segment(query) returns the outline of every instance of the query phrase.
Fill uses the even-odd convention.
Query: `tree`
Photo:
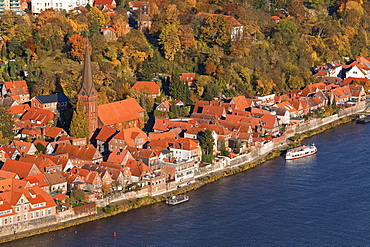
[[[162,46],[163,51],[166,59],[170,60],[170,61],[174,60],[175,56],[175,54],[181,50],[181,45],[180,40],[178,34],[179,33],[177,25],[173,24],[167,24],[163,29],[159,37],[159,42]]]
[[[79,61],[83,61],[84,59],[85,52],[86,46],[86,38],[84,37],[80,34],[74,34],[68,38],[71,43],[71,55],[77,59]],[[89,44],[90,55],[92,51],[92,50],[91,46]]]
[[[37,143],[35,146],[37,150],[37,153],[40,153],[45,154],[46,150],[47,150],[45,146],[40,143]]]
[[[89,135],[88,124],[88,120],[85,113],[84,108],[84,104],[82,101],[78,101],[76,107],[75,111],[74,111],[71,123],[70,130],[71,135],[75,137],[82,138],[87,138]]]
[[[203,25],[200,28],[200,38],[204,41],[210,46],[217,45],[221,47],[226,48],[228,47],[230,43],[232,26],[226,17],[222,15],[210,15],[204,19]]]
[[[3,139],[4,142],[2,143],[12,140],[14,136],[13,128],[14,122],[13,118],[10,111],[10,108],[6,106],[2,105],[0,105],[0,132],[2,136],[0,139]]]
[[[228,156],[229,154],[229,152],[226,148],[225,142],[223,139],[220,150],[220,154],[223,156]]]
[[[170,95],[175,99],[180,100],[188,103],[191,93],[188,87],[188,85],[180,80],[179,77],[174,75],[172,80],[170,83],[169,90],[170,88]]]
[[[214,146],[214,139],[212,135],[212,131],[208,129],[206,129],[202,134],[200,141],[200,145],[202,149],[203,153],[204,154],[208,155],[212,155],[213,154]]]
[[[70,197],[74,199],[78,202],[84,201],[86,198],[86,194],[83,190],[79,189],[75,189],[74,191],[73,189],[70,195]]]

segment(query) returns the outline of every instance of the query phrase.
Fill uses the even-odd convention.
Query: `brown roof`
[[[72,158],[77,158],[87,160],[92,160],[96,158],[95,156],[96,152],[97,149],[93,146],[90,144],[91,145],[81,146],[77,146],[63,143],[59,145],[58,145],[55,151],[55,153],[68,153],[69,156],[67,157]]]
[[[53,185],[60,184],[66,182],[66,178],[63,175],[59,170],[54,171],[56,172],[48,173],[44,173],[44,175],[49,184],[49,185]]]

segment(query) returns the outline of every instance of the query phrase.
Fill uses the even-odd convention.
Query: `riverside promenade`
[[[190,190],[195,189],[203,185],[216,180],[222,177],[231,175],[237,172],[244,171],[257,165],[264,162],[267,155],[276,150],[284,150],[292,145],[298,145],[299,143],[291,141],[288,138],[307,133],[312,132],[321,128],[326,129],[333,127],[343,122],[340,120],[345,117],[352,116],[364,111],[367,107],[364,105],[346,109],[341,111],[337,114],[329,117],[317,119],[312,119],[299,126],[294,126],[283,136],[274,141],[268,141],[261,147],[251,150],[251,152],[244,154],[232,159],[227,157],[217,157],[214,163],[197,171],[193,179],[189,181],[191,184],[184,183],[179,189],[179,183],[170,183],[165,192],[156,194],[143,193],[139,191],[135,192],[121,193],[113,194],[105,198],[95,202],[99,207],[129,205],[125,210],[118,210],[112,214],[99,211],[93,215],[81,217],[75,217],[71,213],[67,218],[68,212],[60,215],[56,224],[52,224],[35,229],[24,231],[18,231],[15,237],[11,231],[3,236],[0,241],[5,241],[28,236],[47,232],[64,228],[109,216],[117,213],[124,212],[130,209],[163,201],[168,194],[178,194]],[[132,202],[144,199],[146,202],[132,206]],[[149,197],[153,200],[148,199]]]

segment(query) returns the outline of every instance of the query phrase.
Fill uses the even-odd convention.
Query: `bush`
[[[212,163],[212,162],[214,158],[214,156],[212,155],[203,154],[202,157],[202,162],[208,163]]]

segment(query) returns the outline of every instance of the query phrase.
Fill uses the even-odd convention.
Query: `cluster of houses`
[[[132,98],[103,105],[97,105],[98,95],[92,80],[90,54],[86,49],[82,86],[77,98],[83,102],[90,135],[89,144],[85,138],[71,137],[67,131],[54,125],[55,114],[70,107],[68,98],[63,94],[44,95],[31,98],[26,84],[23,80],[0,83],[0,102],[9,106],[15,121],[14,130],[18,138],[7,145],[0,146],[0,226],[56,215],[56,202],[65,202],[71,190],[80,189],[86,191],[86,200],[93,201],[112,191],[129,191],[144,190],[150,195],[158,194],[166,191],[170,185],[186,183],[193,180],[196,173],[206,165],[201,162],[202,152],[200,141],[205,130],[210,130],[214,140],[214,156],[220,155],[221,148],[226,146],[231,158],[261,147],[268,141],[284,138],[290,126],[305,124],[304,116],[317,112],[333,104],[339,107],[349,107],[362,104],[366,101],[366,94],[363,87],[352,83],[361,77],[354,78],[360,71],[365,73],[364,65],[370,64],[367,58],[359,57],[351,68],[342,66],[342,70],[354,72],[358,67],[358,73],[340,73],[349,76],[342,78],[333,72],[335,66],[319,66],[316,76],[322,76],[322,82],[309,85],[302,89],[297,89],[280,96],[275,95],[257,96],[250,98],[240,96],[227,98],[219,97],[211,101],[197,101],[189,117],[183,117],[175,119],[156,118],[151,132],[147,133],[143,131],[145,110]],[[155,98],[161,93],[160,88],[154,81],[136,82],[132,89],[144,92]],[[156,111],[168,112],[173,104],[182,107],[183,103],[179,101],[164,99],[162,103],[157,105]],[[196,82],[196,74],[187,73],[180,76],[181,80],[191,86]]]

